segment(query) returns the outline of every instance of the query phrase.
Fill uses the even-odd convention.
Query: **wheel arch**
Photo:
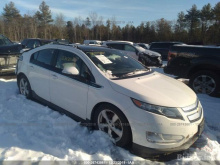
[[[113,106],[119,110],[124,116],[126,119],[128,123],[130,121],[128,119],[122,110],[113,104],[108,102],[100,102],[96,104],[93,108],[90,116],[90,119],[93,123],[94,119],[94,116],[95,112],[98,108],[99,107],[102,105],[107,105],[105,104]]]
[[[121,114],[122,115],[123,115],[126,120],[126,121],[128,124],[130,128],[129,127],[130,131],[130,143],[129,141],[128,146],[131,145],[132,141],[133,143],[133,136],[132,129],[130,123],[128,119],[122,110],[115,105],[111,103],[107,102],[101,102],[97,103],[93,108],[90,116],[90,120],[94,125],[95,121],[95,113],[97,109],[98,111],[98,107],[102,106],[103,105],[109,105],[115,107]]]
[[[27,78],[27,80],[28,80],[27,76],[22,72],[20,72],[17,76],[17,80],[18,80],[23,76]],[[19,85],[18,82],[20,81],[17,81],[17,85]]]

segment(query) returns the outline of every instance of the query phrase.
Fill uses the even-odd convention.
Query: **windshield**
[[[84,51],[87,55],[100,70],[105,73],[106,76],[112,79],[117,78],[123,78],[145,73],[149,71],[149,69],[147,69],[142,65],[138,62],[132,58],[118,51],[109,49],[111,50],[93,51]]]
[[[0,45],[5,45],[12,44],[10,40],[2,35],[0,35]]]

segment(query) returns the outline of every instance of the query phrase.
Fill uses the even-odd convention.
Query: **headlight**
[[[155,105],[153,105],[146,103],[140,101],[135,99],[131,98],[133,102],[137,107],[150,112],[165,116],[169,118],[178,119],[184,120],[182,116],[178,110],[177,108],[163,107]]]

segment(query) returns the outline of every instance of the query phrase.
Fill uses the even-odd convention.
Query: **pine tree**
[[[42,1],[42,2],[39,7],[39,11],[36,12],[35,15],[39,22],[39,24],[44,30],[44,37],[46,40],[47,36],[47,32],[49,23],[53,22],[53,20],[51,14],[51,10],[50,10],[48,5],[46,5],[45,1]]]
[[[187,10],[187,14],[185,16],[186,21],[188,25],[189,31],[189,36],[190,42],[195,42],[196,40],[194,39],[198,37],[197,32],[198,34],[198,29],[196,28],[198,28],[200,24],[199,25],[200,21],[199,23],[200,19],[199,21],[200,11],[196,8],[198,7],[194,4],[190,10]]]
[[[4,8],[3,9],[3,13],[4,19],[6,23],[10,22],[14,19],[21,17],[19,10],[16,8],[14,3],[13,2],[9,2],[9,4],[6,4]]]

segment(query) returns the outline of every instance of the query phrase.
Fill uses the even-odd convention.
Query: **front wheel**
[[[192,89],[197,93],[201,93],[210,95],[211,96],[216,96],[218,94],[220,87],[220,79],[218,75],[211,71],[207,71],[203,70],[205,71],[199,71],[192,75],[190,78],[189,84]]]
[[[18,79],[19,89],[20,94],[25,95],[23,96],[27,96],[25,97],[29,99],[32,97],[31,93],[31,89],[30,84],[28,80],[25,76],[22,76]]]
[[[122,112],[117,108],[111,105],[105,104],[107,105],[101,105],[96,111],[94,116],[94,120],[96,124],[95,128],[104,132],[109,135],[109,136],[113,142],[114,143],[119,146],[121,147],[125,147],[130,144],[132,138],[131,137],[131,129],[129,124],[126,118]]]

